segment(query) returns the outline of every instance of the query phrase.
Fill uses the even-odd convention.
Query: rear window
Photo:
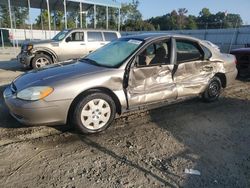
[[[88,32],[88,41],[91,42],[96,42],[103,41],[102,34],[101,32]]]
[[[180,40],[176,40],[177,58],[177,62],[179,63],[192,61],[202,59],[202,54],[196,43],[190,41]]]
[[[104,35],[105,41],[112,41],[118,38],[116,33],[112,32],[104,32]]]

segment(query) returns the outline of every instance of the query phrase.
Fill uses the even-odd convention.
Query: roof
[[[145,34],[140,34],[132,35],[124,36],[124,38],[132,38],[142,40],[149,40],[157,38],[168,37],[178,37],[191,40],[200,41],[200,39],[184,35],[175,34],[169,33],[143,33]]]
[[[117,2],[115,2],[111,0],[66,0],[66,4],[67,10],[78,10],[79,8],[79,3],[82,3],[82,6],[83,10],[88,10],[91,6],[96,5],[112,7],[117,8],[121,8],[121,4]],[[64,0],[49,0],[49,5],[51,10],[59,10],[63,11],[64,9]],[[30,0],[30,4],[31,8],[47,9],[47,5],[46,0]],[[11,6],[22,7],[28,7],[28,1],[26,0],[14,0],[16,1],[11,1]],[[8,7],[8,1],[6,0],[5,1],[1,0],[0,1],[0,5],[7,5]]]

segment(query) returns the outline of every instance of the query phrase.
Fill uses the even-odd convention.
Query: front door
[[[170,52],[171,48],[170,44],[170,40],[166,39],[161,41],[156,42],[149,45],[136,57],[137,61],[132,66],[130,70],[128,83],[127,92],[129,107],[133,107],[150,104],[151,103],[162,102],[169,99],[174,99],[177,97],[177,93],[175,85],[172,78],[172,72],[174,65],[170,65]]]
[[[59,44],[60,46],[60,53],[59,60],[62,61],[66,60],[71,59],[79,58],[84,56],[86,52],[86,45],[87,47],[85,40],[84,32],[78,31],[77,31],[70,33],[66,38],[66,39]]]
[[[213,67],[212,63],[207,60],[204,60],[204,52],[197,42],[190,41],[188,40],[176,39],[176,50],[177,54],[176,63],[176,71],[173,77],[176,84],[177,89],[178,93],[178,98],[188,96],[194,96],[199,94],[203,92],[208,83],[213,76],[213,71],[214,67]]]

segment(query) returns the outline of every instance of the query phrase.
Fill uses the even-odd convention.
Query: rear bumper
[[[22,124],[31,125],[51,125],[66,124],[67,120],[68,111],[71,103],[71,100],[67,100],[48,102],[44,100],[32,101],[27,101],[18,99],[15,95],[13,95],[9,87],[7,87],[4,92],[4,99],[7,106],[9,110],[11,115]]]
[[[238,71],[235,67],[235,70],[230,72],[228,72],[225,74],[226,78],[227,87],[233,84],[236,79],[238,72]]]

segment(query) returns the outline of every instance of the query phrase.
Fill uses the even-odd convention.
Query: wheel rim
[[[35,63],[37,68],[44,67],[42,66],[49,65],[50,64],[48,59],[43,57],[41,57],[37,59]]]
[[[218,83],[214,81],[215,82],[212,82],[209,86],[209,96],[212,97],[217,97],[219,95],[220,91],[220,87]]]
[[[111,108],[110,106],[105,100],[101,99],[94,99],[85,104],[85,105],[82,110],[81,115],[81,121],[83,125],[87,128],[92,130],[96,130],[101,128],[105,126],[108,122],[110,118],[111,114]]]

